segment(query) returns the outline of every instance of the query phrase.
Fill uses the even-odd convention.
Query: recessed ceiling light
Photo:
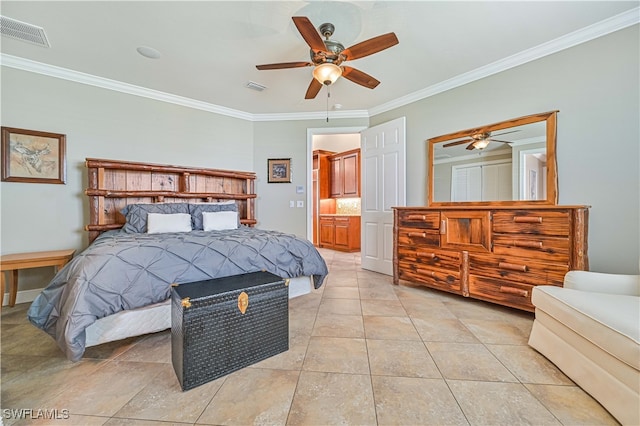
[[[147,46],[141,46],[136,49],[139,54],[145,57],[152,59],[157,59],[161,57],[161,53],[157,50]]]

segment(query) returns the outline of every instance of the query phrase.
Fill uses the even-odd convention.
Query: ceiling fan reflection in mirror
[[[341,43],[330,39],[335,29],[334,25],[327,23],[321,25],[318,32],[307,17],[292,17],[293,21],[301,35],[310,48],[311,62],[292,62],[257,65],[257,70],[270,70],[314,66],[313,77],[305,95],[305,99],[314,99],[323,85],[329,86],[341,76],[359,85],[372,89],[380,83],[377,79],[359,70],[349,66],[343,65],[343,62],[362,58],[384,50],[399,43],[395,33],[388,33],[367,40],[345,49]],[[324,41],[321,36],[325,37]]]
[[[508,144],[512,144],[513,142],[501,140],[494,139],[493,136],[499,136],[511,133],[518,132],[518,129],[513,131],[505,132],[493,135],[491,132],[485,132],[473,134],[470,138],[466,138],[462,140],[454,141],[443,145],[443,148],[459,145],[467,143],[468,144],[466,148],[468,150],[482,150],[488,146],[490,142],[496,142]]]

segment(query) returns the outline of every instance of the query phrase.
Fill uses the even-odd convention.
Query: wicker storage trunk
[[[257,272],[172,286],[172,363],[183,391],[190,389],[277,354],[288,350],[288,281],[268,272]]]

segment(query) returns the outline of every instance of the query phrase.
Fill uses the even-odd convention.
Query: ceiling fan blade
[[[491,134],[491,136],[496,136],[512,133],[521,131],[519,130],[512,130],[514,131],[510,131],[496,134]]]
[[[442,146],[443,148],[460,145],[472,141],[476,142],[472,139],[463,139],[465,140],[461,140],[452,142],[445,144]]]
[[[361,71],[351,67],[347,66],[342,66],[343,71],[342,76],[351,81],[355,83],[371,89],[375,88],[380,82],[373,77]]]
[[[305,99],[314,99],[322,87],[322,84],[319,82],[314,78],[313,78],[309,86],[305,95]]]
[[[300,67],[313,66],[313,63],[309,62],[289,62],[285,63],[277,63],[260,65],[256,65],[257,70],[272,70],[277,69],[296,68]]]
[[[361,58],[378,52],[393,46],[399,43],[395,33],[391,32],[391,33],[384,34],[367,40],[345,49],[341,54],[345,56],[346,60],[352,60]]]
[[[509,144],[511,144],[514,142],[506,141],[498,140],[491,138],[490,137],[490,141],[493,142],[497,142]]]
[[[326,51],[327,49],[322,38],[316,29],[307,17],[292,17],[293,21],[301,35],[310,48],[315,51]]]
[[[474,150],[475,148],[474,144],[478,141],[476,141],[475,140],[469,144],[466,148],[468,150]]]

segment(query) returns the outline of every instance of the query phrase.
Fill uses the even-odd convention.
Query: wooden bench
[[[53,266],[56,272],[67,263],[71,260],[75,252],[73,249],[36,252],[18,253],[14,254],[2,255],[0,259],[0,265],[1,269],[0,276],[0,308],[3,304],[3,300],[5,291],[5,272],[10,273],[9,306],[12,307],[15,305],[18,285],[18,270],[49,266]]]

